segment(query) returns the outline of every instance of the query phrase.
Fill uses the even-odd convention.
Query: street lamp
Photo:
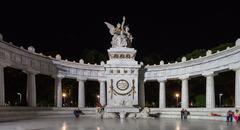
[[[175,95],[177,100],[176,103],[177,108],[178,106],[178,102],[179,94],[177,93]]]
[[[18,94],[20,98],[19,99],[19,104],[21,104],[22,96],[22,94],[21,93],[17,93],[17,96]]]
[[[100,95],[97,95],[97,101],[99,102]]]
[[[221,104],[221,98],[223,94],[221,92],[219,95],[219,107],[223,106]]]
[[[97,107],[101,107],[100,99],[100,95],[99,94],[95,97],[97,98],[96,101],[96,105]]]
[[[68,94],[64,93],[62,94],[63,98],[63,103],[65,107],[65,99],[67,95]]]

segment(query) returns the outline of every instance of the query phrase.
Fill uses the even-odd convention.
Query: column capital
[[[167,78],[159,78],[156,80],[160,83],[161,82],[166,82],[167,80]]]
[[[106,82],[108,80],[104,79],[97,79],[99,83],[100,82]]]
[[[189,75],[187,74],[188,75],[183,75],[178,78],[181,80],[188,80],[189,79]]]
[[[0,67],[6,67],[11,65],[7,63],[4,63],[0,62]]]
[[[236,65],[231,65],[229,68],[232,70],[236,71],[240,70],[240,65],[234,64]]]
[[[214,71],[204,71],[202,74],[203,76],[207,77],[210,76],[214,76],[218,74],[214,73]]]
[[[237,69],[231,69],[235,71],[240,71],[240,68],[235,68]]]
[[[22,71],[28,74],[34,74],[35,75],[40,73],[41,72],[31,69],[26,69],[28,70],[24,70]]]
[[[85,82],[87,79],[88,78],[77,77],[76,80],[80,82],[81,80],[81,82]]]
[[[54,78],[57,79],[55,78],[62,79],[66,76],[62,74],[55,74],[57,75],[52,75],[52,78]]]

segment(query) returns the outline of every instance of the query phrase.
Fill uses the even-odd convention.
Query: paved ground
[[[0,122],[0,130],[236,130],[234,129],[239,130],[240,128],[240,121],[238,124],[234,122],[235,123],[228,123],[220,121],[197,120],[186,120],[182,121],[178,119],[129,119],[125,120],[115,119],[97,119],[93,117],[82,117],[78,119],[76,119],[72,117],[58,117],[60,118],[52,117],[53,118],[47,117],[49,118],[44,118],[24,120],[9,122]]]

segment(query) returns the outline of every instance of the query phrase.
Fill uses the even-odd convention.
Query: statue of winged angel
[[[120,31],[120,27],[118,26],[122,26],[118,23],[116,28],[114,27],[115,26],[107,22],[104,22],[107,26],[109,29],[110,34],[113,35],[119,31]]]
[[[125,26],[124,27],[125,21],[125,17],[123,17],[123,19],[122,24],[118,23],[116,27],[115,27],[111,24],[107,22],[103,22],[106,24],[109,29],[110,34],[113,35],[111,45],[112,43],[112,47],[127,47],[128,45],[128,48],[131,44],[132,40],[133,39],[131,34],[127,31],[129,31],[129,27]]]

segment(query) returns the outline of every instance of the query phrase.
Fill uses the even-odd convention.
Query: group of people
[[[190,112],[186,110],[188,109],[182,109],[181,112],[181,119],[187,119],[187,116],[190,115]]]
[[[96,107],[97,105],[97,110],[96,108],[97,112],[98,113],[103,113],[104,111],[104,107],[106,106],[102,106],[101,103],[97,102]],[[76,118],[79,118],[80,113],[82,115],[84,115],[84,113],[78,108],[74,110],[73,113]]]
[[[227,122],[232,122],[233,120],[234,119],[237,123],[240,119],[240,114],[239,110],[235,110],[235,112],[234,112],[230,110],[227,112],[227,117],[226,115],[227,119]]]
[[[233,122],[233,118],[237,123],[240,119],[240,112],[239,110],[235,110],[235,112],[234,112],[230,110],[227,112],[227,122]],[[187,119],[187,116],[190,115],[190,112],[186,110],[188,109],[182,109],[181,112],[181,119]],[[84,114],[83,113],[79,108],[75,110],[73,111],[75,112],[73,112],[76,118],[78,118],[80,114]],[[97,107],[100,109],[97,109],[97,112],[100,113],[104,111],[104,107],[100,106],[102,107]]]

